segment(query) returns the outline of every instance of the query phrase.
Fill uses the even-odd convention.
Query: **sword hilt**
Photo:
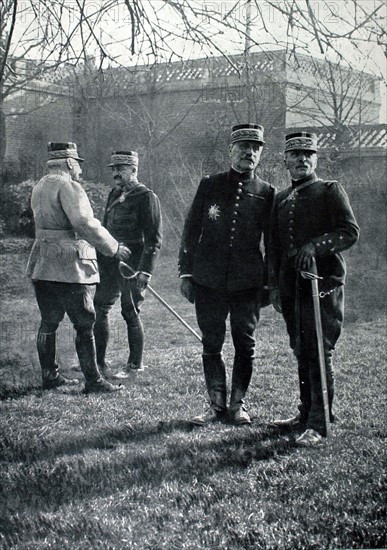
[[[119,263],[119,270],[122,277],[126,279],[132,279],[136,277],[138,273],[130,266],[121,260]]]
[[[322,277],[317,275],[317,274],[305,271],[300,271],[301,276],[305,279],[312,280],[320,279],[321,280],[324,278]]]

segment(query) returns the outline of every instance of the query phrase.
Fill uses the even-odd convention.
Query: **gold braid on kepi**
[[[318,149],[317,144],[317,136],[315,133],[311,133],[302,131],[302,132],[291,133],[286,135],[285,140],[285,152],[293,150],[306,150],[310,151],[317,152]]]
[[[138,166],[138,153],[135,151],[113,151],[111,157],[111,162],[108,166],[110,167],[118,165],[131,165]]]
[[[233,126],[231,134],[230,143],[233,144],[240,141],[254,141],[258,142],[262,144],[265,143],[263,138],[264,130],[263,126],[256,124],[248,123],[250,124],[242,124]]]

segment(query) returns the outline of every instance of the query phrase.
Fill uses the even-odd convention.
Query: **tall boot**
[[[227,396],[226,375],[224,363],[220,353],[218,354],[203,354],[202,358],[203,362],[203,367],[205,380],[208,394],[210,399],[211,405],[217,412],[224,412],[226,409]]]
[[[333,406],[334,390],[334,372],[332,358],[332,352],[326,352],[325,358],[327,385],[328,396],[329,404],[330,422],[334,422]]]
[[[311,391],[311,404],[310,411],[307,423],[307,428],[312,429],[320,433],[322,436],[326,436],[326,431],[324,407],[323,394],[322,389],[320,369],[318,357],[309,360],[309,379]],[[331,353],[325,353],[325,361],[329,410],[330,422],[333,422],[332,405],[334,389],[333,384],[333,370]]]
[[[218,354],[206,354],[204,353],[202,357],[204,374],[207,390],[211,404],[209,410],[190,419],[190,423],[197,426],[203,426],[209,423],[225,420],[227,409],[226,405],[227,401],[227,396],[226,377],[225,366],[220,353]]]
[[[249,386],[253,370],[253,363],[254,359],[251,357],[244,357],[236,353],[234,360],[232,375],[232,384],[230,400],[230,409],[231,411],[239,409],[243,404],[245,395]]]
[[[66,385],[75,385],[79,381],[66,378],[59,373],[59,367],[56,358],[56,332],[48,333],[45,332],[40,328],[38,332],[37,345],[38,354],[42,372],[42,389],[52,389]]]
[[[232,384],[230,400],[230,414],[234,423],[239,425],[251,423],[251,419],[244,406],[244,398],[250,383],[253,370],[253,361],[255,360],[251,357],[245,357],[236,353],[234,361],[232,376]]]
[[[96,356],[96,350],[94,336],[93,334],[80,334],[78,331],[76,338],[76,349],[80,365],[85,378],[85,386],[84,393],[89,393],[93,392],[100,393],[110,393],[122,389],[122,386],[116,386],[105,380],[101,375],[97,365]]]
[[[300,403],[298,406],[299,412],[297,415],[284,419],[278,419],[274,420],[273,424],[278,427],[286,428],[294,430],[300,429],[304,429],[306,425],[311,405],[311,395],[309,373],[309,360],[304,357],[297,356],[298,366],[299,390]]]
[[[144,339],[144,332],[142,322],[138,314],[131,317],[127,324],[127,328],[129,348],[129,357],[127,363],[127,368],[134,370],[140,370],[143,368],[142,359],[143,361]]]
[[[39,359],[42,371],[42,380],[55,379],[58,375],[58,365],[56,361],[56,333],[45,333],[39,328],[37,339],[37,347]]]
[[[106,376],[108,372],[108,366],[105,360],[106,355],[106,351],[110,335],[108,315],[104,313],[101,309],[97,307],[96,310],[96,321],[94,327],[94,332],[96,351],[96,356],[98,367],[102,375]]]
[[[298,407],[299,411],[299,418],[298,420],[300,424],[306,424],[311,404],[311,395],[309,375],[309,363],[307,358],[301,357],[297,357],[298,365],[298,371],[300,399],[300,403]]]

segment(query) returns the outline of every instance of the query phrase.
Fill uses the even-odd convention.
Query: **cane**
[[[147,289],[154,295],[157,300],[185,326],[201,343],[202,340],[198,333],[191,327],[186,322],[157,292],[149,285],[147,285]],[[120,273],[125,279],[129,279],[133,278],[138,274],[133,269],[133,268],[124,262],[120,261],[119,264],[119,269]]]
[[[330,420],[329,405],[327,383],[325,359],[323,343],[323,336],[320,306],[319,298],[320,300],[318,285],[318,280],[323,278],[318,276],[316,263],[313,257],[312,262],[311,272],[300,271],[303,278],[311,280],[313,305],[318,351],[318,355],[321,383],[326,431],[326,437],[330,437]]]

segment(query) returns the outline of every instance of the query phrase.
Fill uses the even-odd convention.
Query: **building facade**
[[[109,69],[100,74],[91,64],[74,73],[49,73],[43,81],[34,81],[16,94],[10,96],[5,103],[7,145],[4,166],[15,168],[23,178],[40,176],[44,167],[46,142],[61,139],[75,140],[86,160],[85,177],[105,183],[110,178],[106,166],[112,149],[125,147],[139,150],[141,176],[157,191],[173,177],[177,186],[183,186],[188,174],[195,182],[202,174],[224,169],[228,164],[228,140],[231,126],[249,120],[264,125],[266,142],[261,164],[262,177],[273,180],[283,177],[282,155],[284,134],[287,128],[317,127],[336,135],[336,146],[344,147],[349,134],[341,131],[351,126],[353,132],[357,124],[360,134],[365,126],[378,123],[380,107],[379,82],[375,77],[319,61],[304,55],[289,57],[284,50],[232,56],[229,60],[222,57],[131,68]],[[341,105],[341,120],[336,114],[337,105]]]

